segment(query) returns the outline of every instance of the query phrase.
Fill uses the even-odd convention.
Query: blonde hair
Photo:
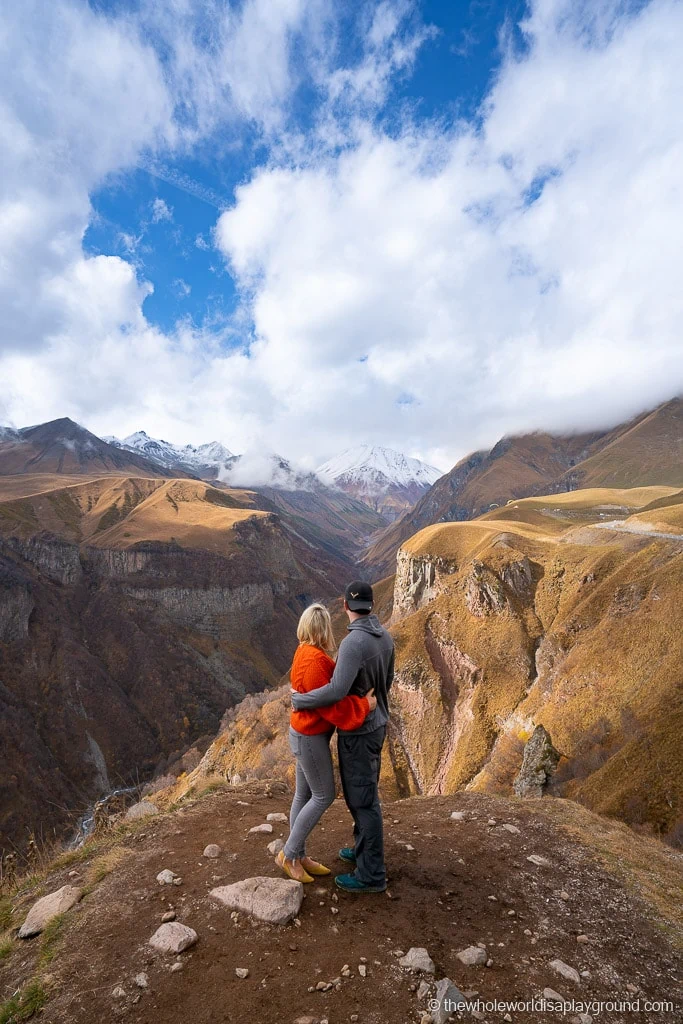
[[[314,603],[306,608],[300,618],[297,630],[297,637],[300,644],[307,644],[318,648],[332,655],[336,649],[332,628],[330,613],[325,606],[319,603]]]

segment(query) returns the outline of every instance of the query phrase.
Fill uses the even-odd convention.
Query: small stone
[[[577,984],[580,984],[580,975],[575,969],[558,959],[553,959],[549,964],[550,968],[567,980],[570,980]]]
[[[276,856],[280,851],[284,849],[284,843],[281,838],[276,838],[270,842],[267,846],[267,850],[272,856]]]
[[[564,890],[559,892],[559,898],[564,901],[568,901],[570,898],[570,894]]]
[[[112,994],[112,998],[116,999],[120,999],[125,998],[126,994],[125,990],[122,986],[118,986],[113,989]]]
[[[272,812],[266,815],[266,822],[285,822],[285,823],[289,820],[287,815],[282,812]]]
[[[354,1024],[359,1020],[359,1015],[357,1014],[352,1014],[350,1017],[350,1021]]]
[[[246,979],[249,975],[249,968],[235,968],[235,973],[238,978],[242,979]]]
[[[399,960],[399,965],[412,971],[435,974],[435,966],[427,951],[424,947],[411,947],[406,955]]]
[[[159,950],[160,952],[178,954],[195,944],[198,940],[198,935],[193,929],[176,921],[162,924],[148,941],[148,944]]]
[[[580,934],[576,936],[576,942],[580,944],[585,944],[589,942],[589,939],[587,935],[583,934]]]
[[[487,821],[487,825],[490,826],[494,826],[497,824],[496,820],[491,818]]]
[[[497,897],[494,895],[489,895],[488,898],[489,901],[497,902]]]
[[[461,811],[455,811],[451,813],[450,817],[452,820],[461,821],[465,819],[465,813]]]
[[[631,983],[627,983],[626,988],[629,993],[633,995],[637,994],[639,991],[639,987]]]
[[[175,886],[179,886],[182,885],[182,878],[178,876],[177,876],[173,878],[173,883],[171,883]]]
[[[543,991],[543,997],[547,1000],[554,1002],[565,1002],[564,997],[550,987],[546,987]]]
[[[520,834],[520,829],[517,827],[509,823],[506,823],[500,826],[511,834]]]
[[[219,856],[221,851],[220,847],[216,844],[213,843],[206,846],[203,852],[203,857],[208,858],[214,859]]]
[[[268,823],[264,823],[253,827],[249,829],[249,834],[273,833],[273,828],[272,824]]]
[[[476,966],[485,965],[488,959],[486,951],[477,946],[470,946],[456,954],[458,959],[466,966]]]
[[[494,964],[494,963],[493,959],[489,958],[486,962],[485,966],[488,968],[492,968]]]
[[[73,870],[68,873],[68,878],[73,878],[78,877],[79,873],[77,870]]]
[[[507,1022],[512,1022],[512,1018],[510,1014],[506,1013],[503,1017],[503,1020]]]
[[[584,970],[580,972],[580,976],[585,979],[590,979],[591,975],[590,971],[586,970]]]
[[[430,991],[430,986],[428,982],[422,979],[417,989],[417,997],[419,1001],[423,1001],[426,998]]]
[[[167,923],[175,920],[176,916],[176,912],[173,910],[169,910],[162,915],[162,923]]]
[[[333,915],[335,915],[339,913],[339,909],[336,907],[331,907],[330,910]]]
[[[358,967],[358,972],[361,977],[365,978],[367,974],[367,968],[365,964],[360,964]]]
[[[156,875],[156,879],[158,883],[163,885],[168,884],[168,885],[173,884],[176,876],[175,876],[174,872],[169,869],[164,869]]]
[[[182,970],[182,964],[178,962],[176,962],[170,967],[170,971],[175,973],[181,970]]]
[[[149,981],[147,973],[142,972],[135,976],[134,981],[135,985],[142,989],[147,989]]]
[[[315,989],[318,991],[326,991],[327,989],[327,983],[323,982],[324,981],[320,981],[316,984]]]
[[[526,857],[527,861],[532,863],[537,866],[542,867],[551,867],[550,861],[546,858],[537,854],[533,854]]]

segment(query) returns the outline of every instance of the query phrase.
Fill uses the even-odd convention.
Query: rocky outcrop
[[[506,606],[505,592],[501,580],[480,561],[474,560],[469,574],[465,583],[465,601],[468,609],[475,617],[482,618],[488,615],[502,612]]]
[[[394,596],[393,617],[394,621],[413,613],[428,604],[437,594],[445,583],[446,579],[456,571],[455,563],[439,557],[415,556],[408,550],[401,548],[397,556]]]
[[[541,725],[537,725],[531,737],[525,746],[521,769],[514,781],[513,788],[515,795],[522,797],[541,797],[560,760],[561,754],[554,748],[549,732]]]

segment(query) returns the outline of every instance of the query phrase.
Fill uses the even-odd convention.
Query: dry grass
[[[113,848],[93,859],[89,865],[85,875],[85,893],[89,892],[128,858],[131,851],[126,848],[118,846],[114,846]]]

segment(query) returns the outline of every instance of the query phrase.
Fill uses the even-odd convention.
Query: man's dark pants
[[[345,800],[354,820],[354,832],[356,863],[356,875],[363,883],[374,886],[385,884],[386,879],[384,859],[382,815],[378,790],[382,747],[385,739],[386,725],[371,732],[357,734],[338,731],[338,751],[341,780]]]

